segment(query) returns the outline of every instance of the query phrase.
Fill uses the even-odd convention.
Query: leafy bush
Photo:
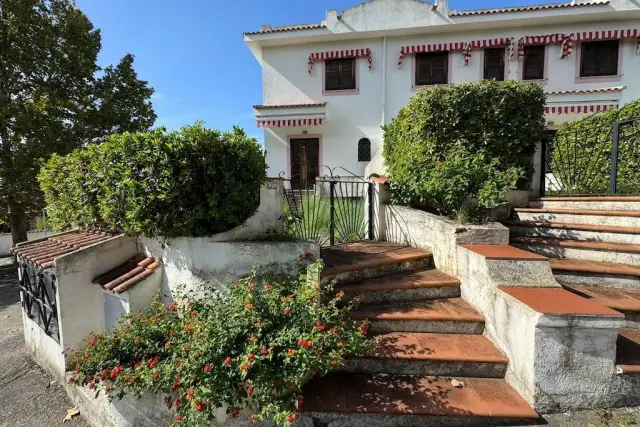
[[[199,123],[173,133],[160,129],[145,133],[126,133],[109,137],[103,144],[76,151],[68,156],[53,156],[43,168],[39,178],[45,195],[50,223],[57,230],[77,225],[107,227],[131,233],[152,236],[202,236],[226,231],[241,224],[254,213],[259,205],[259,190],[266,177],[265,156],[256,140],[250,138],[239,128],[224,133],[206,129]]]
[[[453,215],[471,200],[483,207],[490,207],[502,201],[509,187],[515,186],[517,180],[531,172],[531,162],[537,143],[541,140],[545,126],[544,117],[545,94],[539,85],[513,81],[499,82],[485,80],[481,82],[436,86],[420,90],[390,124],[384,127],[384,142],[383,151],[389,179],[392,185],[392,202],[434,211],[446,215]]]
[[[583,119],[563,124],[559,129],[554,142],[554,148],[550,160],[554,178],[549,193],[556,191],[565,194],[607,193],[609,189],[609,182],[611,171],[612,145],[612,134],[615,121],[623,122],[632,119],[637,119],[620,127],[620,133],[618,157],[618,193],[638,193],[640,189],[640,121],[640,99],[618,110],[610,110],[587,117]]]
[[[207,295],[203,298],[186,297],[181,303],[173,303],[167,308],[157,301],[147,313],[127,315],[119,328],[104,335],[93,335],[88,339],[86,347],[72,356],[72,367],[76,371],[71,381],[108,394],[112,398],[120,398],[126,394],[140,395],[146,391],[165,395],[166,406],[175,410],[177,421],[186,426],[199,426],[212,421],[217,409],[226,406],[228,414],[235,418],[243,408],[250,408],[253,419],[272,419],[279,425],[289,425],[298,418],[297,412],[303,404],[300,391],[304,383],[316,374],[323,375],[338,368],[345,357],[370,350],[376,342],[366,338],[366,323],[355,323],[348,314],[356,302],[341,303],[342,294],[330,295],[331,287],[322,290],[304,275],[279,279],[253,275],[233,285],[229,296]]]

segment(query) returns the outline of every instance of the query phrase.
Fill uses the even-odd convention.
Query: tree
[[[151,127],[156,117],[149,99],[153,92],[146,82],[138,79],[133,67],[133,55],[126,55],[117,67],[108,66],[102,75],[97,75],[101,70],[97,63],[97,57],[101,47],[100,33],[71,0],[0,0],[0,217],[8,219],[15,243],[26,240],[26,219],[42,208],[42,196],[36,179],[41,161],[54,153],[65,154],[76,148],[101,141],[109,134],[126,131],[145,131]]]

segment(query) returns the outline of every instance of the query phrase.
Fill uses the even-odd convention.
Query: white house
[[[303,182],[325,173],[323,166],[343,168],[359,176],[384,173],[381,126],[390,122],[418,88],[429,85],[464,82],[487,78],[525,80],[542,84],[548,94],[547,119],[551,129],[562,123],[602,110],[619,107],[640,97],[640,3],[636,0],[575,0],[569,3],[462,11],[450,10],[446,0],[432,4],[417,0],[371,0],[343,11],[329,10],[321,23],[278,27],[264,26],[258,31],[244,33],[244,40],[262,66],[263,103],[254,107],[258,126],[263,127],[270,176],[284,175]]]

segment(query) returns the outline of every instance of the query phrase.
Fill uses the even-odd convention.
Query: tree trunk
[[[25,218],[24,213],[21,207],[16,203],[10,194],[7,198],[8,212],[9,222],[11,229],[13,245],[15,246],[17,243],[24,242],[28,240]]]

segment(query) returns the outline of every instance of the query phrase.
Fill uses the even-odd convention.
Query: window
[[[608,41],[586,42],[581,44],[580,78],[581,77],[614,76],[618,74],[618,66],[619,44],[619,40],[610,40]]]
[[[505,77],[505,48],[492,48],[484,50],[484,70],[483,79],[495,79],[499,81],[504,81]]]
[[[415,70],[415,86],[442,84],[448,83],[448,52],[432,52],[430,53],[420,53],[415,56],[416,65]]]
[[[333,59],[325,61],[325,91],[356,90],[356,58],[346,58],[344,59]]]
[[[544,72],[545,64],[545,45],[540,45],[538,46],[526,46],[524,49],[523,73],[522,80],[541,80],[545,78]]]
[[[371,159],[371,144],[370,140],[366,138],[363,138],[359,140],[358,145],[358,160],[359,162],[370,161]]]

